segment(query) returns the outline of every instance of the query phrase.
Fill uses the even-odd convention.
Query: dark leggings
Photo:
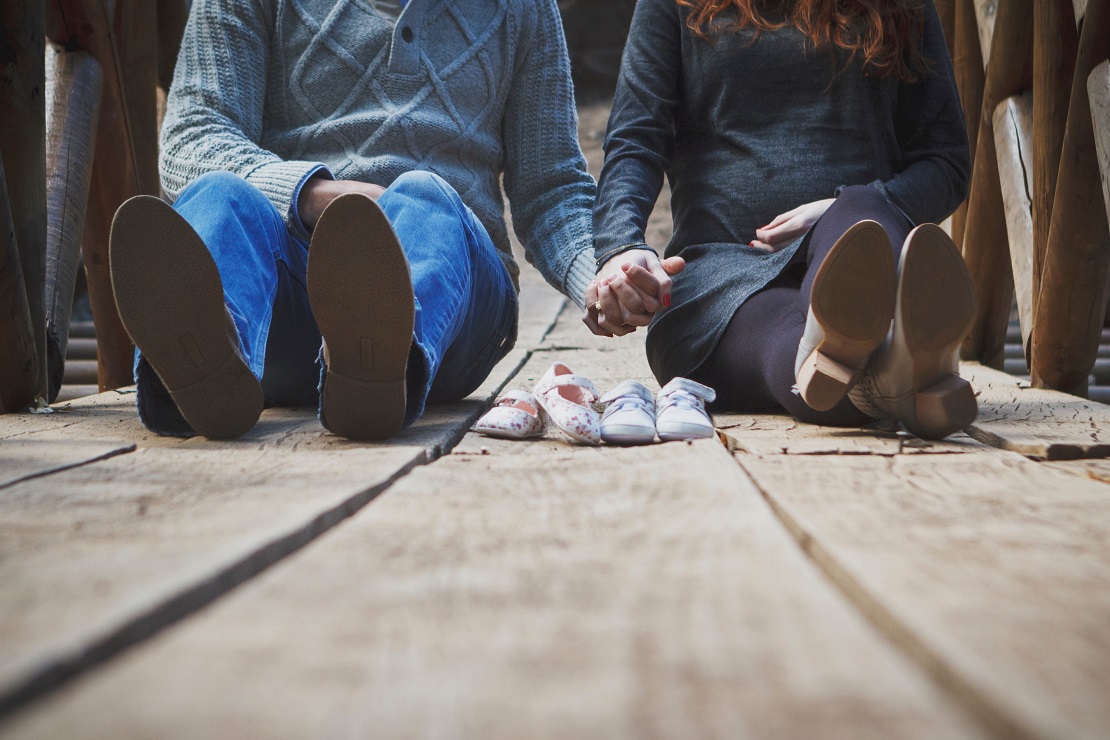
[[[868,186],[846,187],[812,229],[808,241],[795,263],[766,287],[750,297],[734,314],[713,353],[694,374],[695,379],[717,390],[718,398],[715,409],[751,413],[780,413],[784,410],[804,422],[832,426],[861,426],[871,419],[855,408],[846,397],[830,411],[814,411],[793,390],[795,360],[807,317],[812,286],[817,270],[835,243],[849,227],[861,220],[871,219],[882,225],[890,238],[896,262],[912,225],[878,190]]]

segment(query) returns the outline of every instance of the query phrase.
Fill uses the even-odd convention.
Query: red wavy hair
[[[686,23],[691,31],[704,39],[717,33],[734,32],[750,26],[758,33],[795,25],[817,49],[833,47],[847,53],[849,61],[861,56],[867,73],[882,77],[892,75],[911,82],[927,69],[920,47],[924,15],[923,0],[676,0],[677,5],[693,9]],[[734,18],[726,22],[719,22],[718,15],[732,9]],[[780,21],[768,20],[768,11],[784,19]]]

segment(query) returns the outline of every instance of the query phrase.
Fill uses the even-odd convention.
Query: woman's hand
[[[364,194],[376,200],[385,190],[378,185],[347,180],[332,180],[320,177],[313,177],[303,184],[299,197],[297,207],[302,223],[308,231],[312,232],[322,212],[335,198],[347,193],[355,192]]]
[[[827,199],[802,205],[778,216],[768,225],[756,231],[756,239],[750,245],[770,252],[778,251],[806,233],[825,212],[835,199]]]
[[[639,326],[647,326],[659,308],[669,306],[672,286],[671,277],[680,273],[685,266],[685,262],[680,256],[661,260],[652,250],[636,249],[619,254],[604,263],[595,279],[588,287],[585,294],[586,310],[582,320],[595,334],[603,336],[621,336],[634,332]]]

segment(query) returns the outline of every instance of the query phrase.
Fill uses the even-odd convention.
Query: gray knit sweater
[[[194,0],[170,94],[162,133],[160,171],[164,189],[172,199],[194,178],[215,169],[237,173],[265,193],[301,237],[307,236],[294,207],[301,184],[316,173],[386,186],[410,169],[432,171],[451,183],[485,226],[516,282],[519,270],[511,254],[501,190],[502,174],[515,226],[528,258],[551,284],[581,305],[585,286],[595,273],[591,218],[595,189],[579,145],[569,62],[556,0],[410,0],[396,23],[360,0]]]

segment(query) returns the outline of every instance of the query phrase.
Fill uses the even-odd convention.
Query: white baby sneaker
[[[473,428],[477,433],[487,436],[506,439],[523,439],[542,436],[546,433],[547,415],[531,393],[519,390],[508,390],[497,400],[495,406],[480,418]]]
[[[617,445],[642,445],[654,442],[656,429],[655,418],[655,400],[650,390],[637,381],[625,381],[608,392],[600,399],[601,403],[607,404],[600,423],[600,438],[607,443]]]
[[[656,427],[660,440],[668,441],[708,438],[714,435],[713,424],[705,408],[705,404],[714,401],[717,395],[713,389],[689,379],[677,377],[666,384],[660,391],[656,399]]]
[[[600,444],[600,417],[593,407],[599,396],[596,386],[585,376],[577,375],[563,362],[555,362],[538,382],[533,391],[537,402],[555,425],[574,441],[595,446]]]

